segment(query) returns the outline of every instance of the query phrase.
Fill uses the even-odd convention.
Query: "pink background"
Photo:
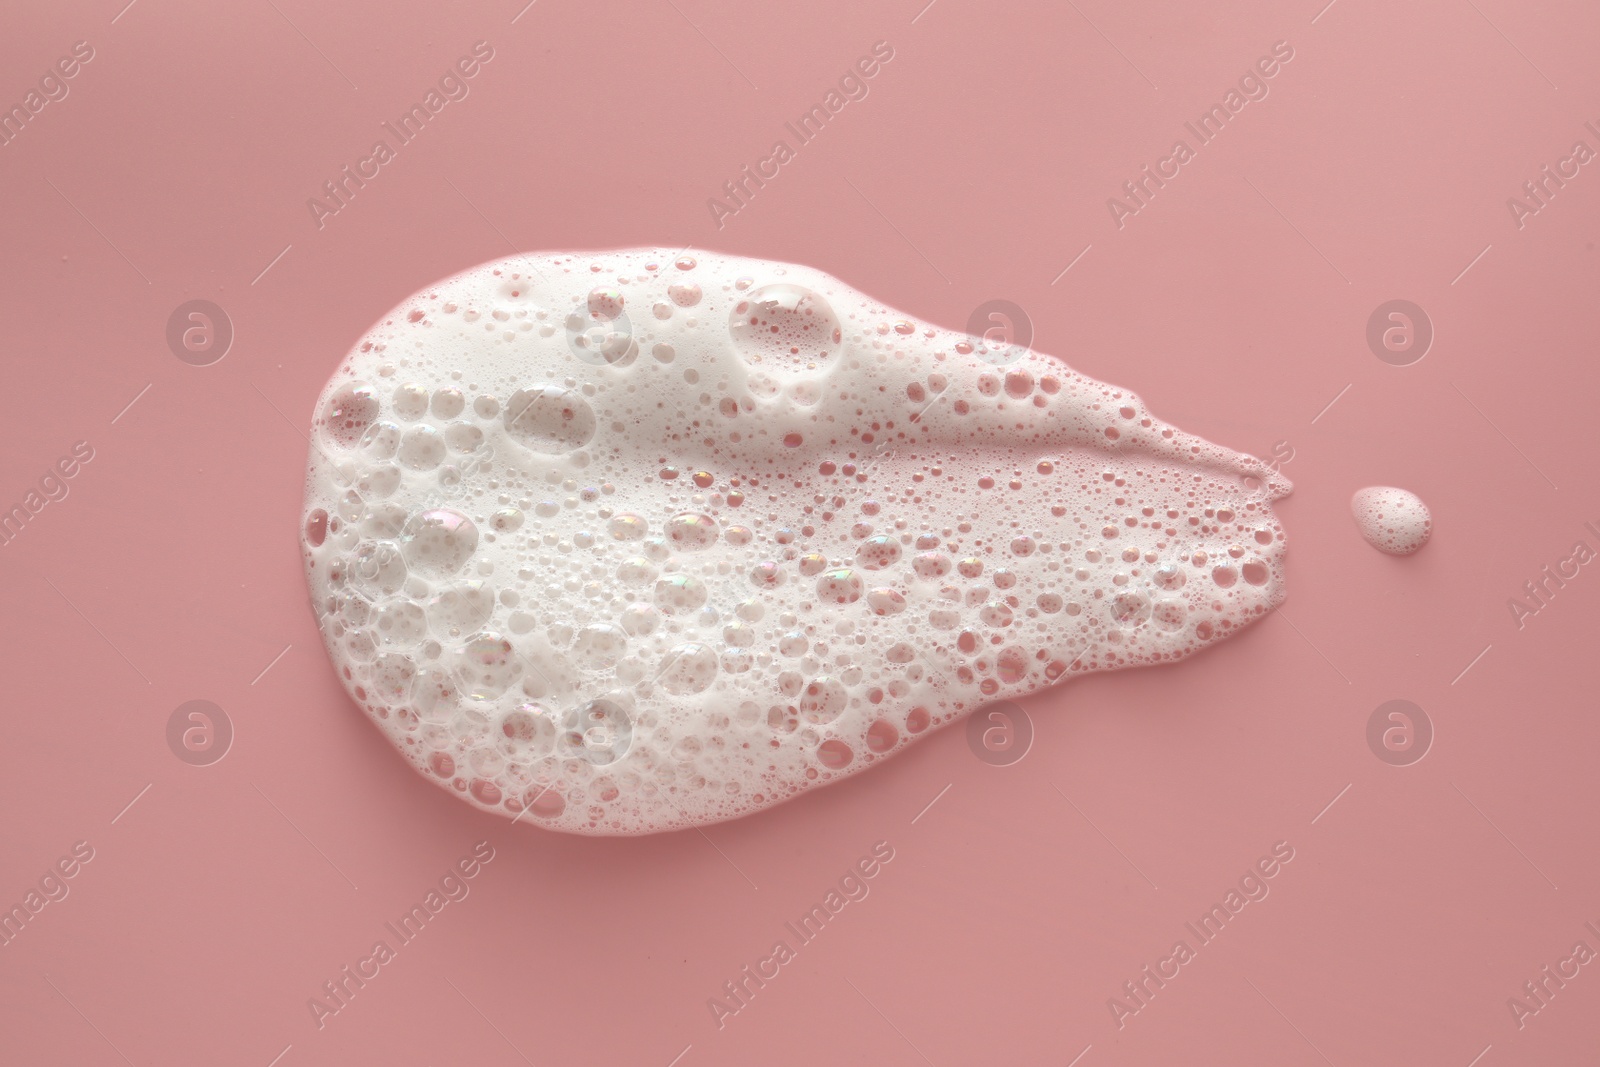
[[[12,7],[0,40],[0,101],[11,104],[80,39],[96,56],[0,155],[6,419],[0,423],[0,504],[9,509],[80,439],[96,456],[0,555],[6,676],[0,901],[8,909],[78,840],[96,855],[0,954],[0,1062],[158,1064],[752,1064],[1579,1064],[1600,1040],[1600,964],[1590,964],[1519,1030],[1506,1001],[1600,924],[1594,651],[1600,571],[1588,566],[1519,632],[1505,602],[1600,520],[1595,488],[1600,169],[1590,165],[1519,231],[1505,202],[1600,120],[1600,11],[1586,3],[1424,2],[1072,4],[674,0],[366,4],[77,1]],[[341,694],[308,611],[296,540],[311,403],[346,347],[385,310],[428,282],[513,249],[687,245],[817,265],[918,318],[952,328],[997,296],[1028,310],[1040,349],[1141,394],[1164,419],[1258,456],[1289,443],[1289,598],[1283,612],[1180,666],[1086,679],[1026,703],[1037,737],[1022,762],[992,768],[951,728],[875,772],[735,824],[638,840],[573,839],[479,814],[412,773]],[[496,51],[471,88],[319,232],[304,204],[480,38]],[[719,231],[705,203],[881,39],[896,56],[798,158]],[[427,930],[319,1031],[306,1004],[480,839],[497,855]],[[1232,124],[1119,231],[1105,203],[1281,39],[1296,55]],[[880,839],[896,851],[870,888],[719,1031],[706,1005]],[[1106,1005],[1279,840],[1296,850],[1271,887],[1119,1030]],[[1367,483],[1412,487],[1434,508],[1434,542],[1413,559],[1384,558],[1358,538],[1346,501]],[[1367,716],[1393,697],[1417,701],[1435,724],[1433,751],[1413,766],[1388,766],[1367,749]],[[192,368],[166,349],[166,317],[192,297],[223,305],[237,336],[221,363]],[[1366,348],[1367,315],[1394,297],[1426,308],[1437,338],[1421,363],[1389,367]],[[167,717],[191,698],[221,704],[237,733],[221,763],[188,766],[167,748]]]

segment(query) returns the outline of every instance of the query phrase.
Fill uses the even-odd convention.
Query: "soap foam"
[[[915,322],[815,269],[720,255],[630,251],[519,256],[470,270],[422,290],[373,327],[338,368],[316,407],[302,538],[312,598],[329,653],[351,696],[419,771],[482,808],[572,833],[637,834],[710,823],[759,810],[869,767],[992,700],[1017,698],[1077,674],[1178,660],[1233,633],[1281,603],[1285,537],[1269,506],[1290,484],[1263,463],[1160,423],[1131,392],[1082,377],[1054,359]]]
[[[1401,556],[1413,554],[1424,546],[1431,536],[1431,515],[1425,503],[1414,493],[1395,487],[1372,486],[1359,490],[1351,497],[1352,514],[1363,537],[1369,544],[1387,554]]]

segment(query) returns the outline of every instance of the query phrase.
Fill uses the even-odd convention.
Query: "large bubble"
[[[729,330],[737,351],[749,363],[778,371],[814,371],[824,366],[838,353],[842,337],[840,323],[828,301],[818,293],[799,285],[788,283],[774,283],[755,289],[735,303],[729,317]]]

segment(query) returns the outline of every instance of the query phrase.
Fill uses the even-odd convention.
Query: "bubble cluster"
[[[1425,503],[1415,494],[1400,488],[1375,486],[1361,489],[1354,494],[1351,502],[1352,514],[1363,537],[1370,545],[1387,554],[1401,556],[1410,555],[1421,549],[1431,537],[1431,514]]]
[[[317,404],[301,538],[313,603],[331,659],[352,698],[421,773],[477,806],[554,829],[587,834],[641,834],[739,817],[866,768],[990,702],[1021,697],[1076,674],[1175,661],[1233,633],[1282,601],[1284,534],[1270,507],[1290,486],[1263,463],[1157,421],[1137,397],[1028,350],[1002,368],[985,359],[980,339],[914,321],[814,269],[727,256],[633,251],[519,257],[482,266],[423,289],[373,327],[342,363]]]

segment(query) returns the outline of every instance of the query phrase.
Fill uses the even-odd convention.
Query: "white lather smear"
[[[521,256],[484,265],[424,289],[374,326],[344,360],[317,404],[303,534],[309,585],[329,654],[353,698],[421,773],[479,806],[553,829],[589,834],[640,834],[736,818],[864,769],[993,699],[1021,697],[1074,674],[1176,660],[1229,635],[1282,601],[1283,534],[1269,507],[1290,485],[1262,463],[1156,421],[1133,393],[1085,378],[1042,353],[988,349],[983,341],[910,320],[816,269],[729,256],[632,251]]]

